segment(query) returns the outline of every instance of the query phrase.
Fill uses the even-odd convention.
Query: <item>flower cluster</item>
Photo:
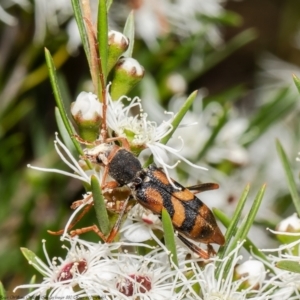
[[[144,244],[120,242],[110,244],[92,243],[76,238],[70,238],[66,235],[66,241],[70,243],[70,247],[62,246],[68,251],[65,258],[54,258],[50,260],[46,251],[45,240],[43,248],[47,263],[35,256],[30,262],[44,277],[41,283],[34,283],[18,286],[15,290],[27,288],[32,290],[24,299],[42,299],[46,296],[67,299],[72,296],[79,298],[89,297],[91,299],[96,296],[106,299],[153,299],[157,300],[170,299],[178,300],[183,299],[207,300],[216,299],[252,299],[257,300],[272,299],[276,285],[270,285],[271,280],[266,280],[267,273],[262,262],[255,260],[249,260],[237,265],[243,257],[238,254],[243,244],[242,242],[230,253],[224,259],[214,258],[204,264],[203,260],[196,257],[187,256],[187,252],[182,248],[178,250],[178,266],[174,265],[168,253],[160,248],[153,248]],[[145,255],[128,252],[127,247],[144,249]]]
[[[66,239],[70,244],[69,248],[63,246],[68,251],[65,258],[53,258],[51,261],[46,251],[45,240],[43,248],[47,263],[36,257],[30,262],[44,277],[43,281],[39,284],[33,283],[20,286],[15,289],[16,290],[25,288],[33,290],[24,298],[37,299],[42,299],[47,295],[50,297],[60,297],[60,299],[68,299],[75,296],[79,298],[99,296],[104,299],[136,299],[137,296],[140,299],[182,299],[183,291],[178,293],[177,290],[184,290],[187,280],[181,271],[176,270],[169,264],[165,262],[169,260],[167,253],[158,249],[152,249],[148,246],[136,243],[127,243],[123,242],[108,244],[97,244],[89,242],[76,238],[70,238],[66,235]],[[136,254],[130,253],[125,249],[128,247],[139,247],[144,248],[148,253],[144,256]]]
[[[300,252],[300,236],[299,229],[300,219],[294,214],[278,224],[276,231],[270,229],[270,232],[277,235],[278,239],[284,243],[279,248],[271,249],[261,249],[269,254],[269,266],[275,275],[273,284],[279,287],[278,296],[276,299],[284,299],[295,300],[300,298],[300,270],[299,266]],[[276,256],[271,253],[276,253]]]

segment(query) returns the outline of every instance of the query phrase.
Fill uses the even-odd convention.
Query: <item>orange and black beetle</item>
[[[142,168],[140,161],[129,151],[114,144],[103,143],[91,149],[86,149],[84,157],[94,163],[105,166],[104,176],[109,175],[121,186],[127,185],[131,190],[132,196],[143,206],[156,214],[161,214],[163,208],[165,208],[170,216],[175,229],[180,233],[189,238],[206,244],[215,243],[219,245],[223,245],[225,241],[224,237],[217,224],[214,216],[210,209],[198,198],[189,189],[182,186],[174,180],[172,185],[163,171],[152,164],[147,168]],[[218,184],[212,184],[208,183],[190,188],[199,191],[197,192],[218,188]],[[180,239],[190,247],[191,243],[179,234]]]

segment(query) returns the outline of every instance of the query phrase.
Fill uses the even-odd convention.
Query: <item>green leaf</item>
[[[240,199],[239,200],[238,204],[231,221],[227,218],[227,216],[217,209],[213,209],[213,211],[215,215],[222,223],[226,228],[227,226],[227,230],[225,234],[225,244],[219,248],[218,255],[222,260],[225,256],[225,255],[230,253],[229,245],[231,240],[235,234],[237,230],[238,224],[239,221],[242,213],[242,211],[245,205],[248,194],[250,189],[250,185],[247,185],[244,190]],[[218,267],[221,265],[221,262],[216,262],[216,277],[217,279],[220,275],[220,271],[222,270]]]
[[[288,235],[284,234],[287,232],[283,232],[283,234],[277,233],[276,236],[277,240],[281,242],[280,243],[285,245],[290,244],[299,240],[299,236],[295,235],[297,236],[292,235]],[[296,256],[299,256],[299,247],[295,247],[291,249],[292,254]]]
[[[231,251],[235,248],[238,241],[242,241],[246,238],[251,227],[252,226],[257,213],[262,201],[266,186],[264,184],[257,194],[250,210],[248,214],[246,214],[242,223],[239,227],[237,231],[233,242],[231,246]]]
[[[82,150],[80,145],[78,141],[75,139],[74,135],[75,133],[72,125],[67,115],[66,109],[65,109],[58,82],[58,81],[54,64],[50,52],[45,47],[45,52],[46,62],[48,67],[50,80],[52,87],[54,95],[58,108],[61,117],[66,130],[71,138],[76,149],[79,154],[82,154]]]
[[[161,145],[162,144],[166,144],[172,136],[175,131],[179,125],[185,115],[193,103],[197,95],[197,91],[194,91],[187,99],[180,109],[178,113],[175,116],[172,122],[173,129],[170,132],[170,133],[160,140]],[[151,155],[145,163],[144,166],[145,167],[149,166],[152,162],[153,164],[153,155]]]
[[[38,260],[42,261],[34,252],[26,248],[22,248],[24,247],[20,248],[22,253],[25,257],[29,263],[30,264],[41,274],[44,276],[48,276],[47,275],[42,268],[39,267],[36,262]]]
[[[295,273],[300,273],[300,266],[299,262],[295,261],[291,261],[285,260],[284,261],[280,261],[276,263],[276,267],[277,267],[281,269],[289,271]]]
[[[73,154],[77,151],[80,155],[84,155],[82,148],[81,148],[79,142],[78,145],[79,146],[78,148],[74,147],[74,141],[70,136],[65,126],[58,108],[56,106],[55,109],[55,116],[57,124],[59,131],[60,134],[64,143],[70,152]],[[93,169],[93,167],[91,163],[88,159],[85,159],[86,164],[89,169]],[[70,124],[73,129],[73,126],[70,122]],[[73,131],[75,132],[74,128]]]
[[[107,10],[108,12],[113,2],[113,0],[107,0],[106,2]]]
[[[100,73],[102,70],[104,82],[104,86],[101,87],[105,90],[106,85],[107,71],[108,49],[108,26],[107,13],[106,0],[101,0],[99,1],[98,10],[98,18],[97,25],[98,33],[99,53],[101,68]],[[101,73],[100,76],[102,76]]]
[[[229,253],[228,249],[227,249],[233,236],[234,236],[237,230],[238,224],[239,221],[249,193],[250,187],[250,185],[247,185],[244,190],[240,199],[239,200],[233,216],[230,222],[226,221],[229,219],[222,212],[217,209],[213,209],[213,211],[217,218],[221,221],[223,225],[227,227],[227,230],[225,234],[225,244],[219,248],[218,255],[221,259],[223,259],[225,255]]]
[[[294,73],[293,75],[293,79],[299,93],[300,93],[300,80]]]
[[[84,22],[84,20],[81,8],[81,3],[80,5],[81,0],[71,0],[74,13],[75,19],[76,20],[80,35],[83,47],[88,61],[89,65],[91,65],[90,58],[90,51],[89,47],[87,34]]]
[[[134,30],[135,32],[134,24],[134,15],[133,11],[131,11],[127,18],[124,28],[123,33],[129,40],[129,46],[125,53],[122,55],[125,57],[132,57],[133,50],[134,46],[134,37],[135,39]]]
[[[276,147],[285,172],[286,177],[290,192],[296,211],[298,215],[299,217],[300,215],[300,199],[298,193],[296,184],[288,159],[284,150],[279,140],[276,140]]]
[[[0,299],[7,299],[5,290],[3,285],[1,281],[0,282]]]
[[[65,127],[58,108],[56,106],[55,108],[55,115],[56,121],[59,131],[61,137],[64,143],[68,149],[71,153],[75,153],[76,150],[68,132],[67,133],[66,127]],[[83,155],[83,152],[80,147],[81,152],[80,155]]]
[[[180,124],[180,123],[189,109],[192,105],[197,95],[197,91],[194,91],[187,99],[176,115],[172,123],[173,128],[171,132],[163,138],[162,138],[160,142],[163,144],[166,144],[172,136],[175,131]]]
[[[263,185],[259,192],[257,194],[249,213],[245,215],[244,219],[239,227],[238,227],[234,237],[231,243],[227,248],[226,251],[226,255],[233,251],[237,246],[242,241],[246,240],[248,233],[250,229],[253,224],[255,217],[260,206],[262,201],[265,189],[265,185]],[[224,270],[224,274],[227,274],[228,272],[233,259],[233,257],[231,257],[228,261]]]
[[[171,254],[171,258],[173,262],[177,267],[178,265],[178,261],[176,247],[174,230],[172,222],[169,214],[165,208],[163,208],[162,211],[162,223],[163,227],[165,244],[167,248],[170,252]]]
[[[230,243],[230,239],[227,239],[227,234],[230,230],[229,227],[233,226],[232,225],[233,220],[227,217],[224,213],[217,209],[213,209],[213,211],[215,215],[222,223],[227,229],[228,227],[225,237],[226,243],[224,246],[220,247],[219,251],[218,252],[218,256],[220,259],[224,258],[224,252],[229,253],[229,251],[226,251],[226,249]],[[267,262],[268,260],[264,253],[260,251],[252,241],[248,238],[247,237],[243,246],[250,254],[254,253],[256,257],[260,257],[262,260]],[[232,229],[232,233],[234,236],[236,229],[237,231],[237,227],[236,225],[233,231]],[[219,276],[219,270],[217,267],[217,276]],[[219,263],[221,262],[216,262],[218,267]]]
[[[275,95],[272,99],[262,106],[260,108],[256,114],[251,118],[249,125],[242,137],[240,143],[245,146],[248,146],[267,130],[271,125],[277,122],[283,118],[285,114],[291,111],[296,104],[297,99],[294,94],[291,92],[290,88],[281,88]]]
[[[217,24],[221,22],[223,24],[221,25],[232,26],[241,26],[243,23],[243,18],[238,14],[234,12],[230,11],[225,11],[224,9],[223,13],[216,17],[212,16],[206,16],[209,21],[210,19],[213,23]]]
[[[108,215],[105,204],[103,195],[97,178],[93,175],[91,178],[91,188],[93,196],[95,212],[96,212],[96,216],[98,221],[101,232],[105,235],[109,234],[110,229],[110,225]]]
[[[29,284],[32,285],[36,284],[36,274],[35,276],[34,274],[30,280]],[[29,289],[29,293],[30,293],[35,289],[32,287],[30,288]]]
[[[243,97],[247,94],[246,86],[242,84],[238,85],[236,85],[225,90],[226,91],[221,91],[220,93],[212,95],[207,95],[209,96],[204,97],[203,102],[205,108],[207,104],[208,104],[212,102],[217,102],[223,105],[226,103],[227,104],[229,103],[230,105]]]

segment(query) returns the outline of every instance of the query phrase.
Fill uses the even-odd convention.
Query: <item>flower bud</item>
[[[101,122],[101,105],[97,98],[93,93],[81,92],[78,96],[75,102],[71,103],[71,113],[75,121],[78,126],[79,134],[84,140],[91,142],[95,140],[99,134],[99,130]]]
[[[127,94],[144,76],[144,69],[135,59],[131,58],[121,58],[116,65],[113,71],[113,77],[111,87],[111,94],[112,100],[116,100],[122,96]]]
[[[293,214],[293,215],[281,221],[276,227],[276,231],[285,232],[300,232],[300,220],[297,215],[298,214]]]
[[[241,289],[245,289],[250,288],[254,290],[258,290],[261,286],[265,278],[266,273],[265,270],[263,263],[257,260],[250,260],[238,265],[235,269],[235,271],[234,276],[236,280],[240,280],[242,282],[240,288]],[[245,278],[244,282],[243,278]]]
[[[187,85],[186,81],[182,75],[178,73],[173,73],[169,75],[166,80],[166,86],[168,90],[169,91],[173,94],[182,94],[186,91],[187,87]]]
[[[129,45],[129,41],[126,36],[119,32],[111,30],[108,35],[108,74],[117,62],[119,58],[127,49]]]
[[[276,227],[276,231],[277,235],[276,236],[279,241],[283,244],[289,244],[299,239],[299,236],[295,236],[287,234],[285,234],[281,235],[280,232],[287,233],[300,233],[300,220],[297,215],[298,214],[293,214],[293,215],[281,221]]]

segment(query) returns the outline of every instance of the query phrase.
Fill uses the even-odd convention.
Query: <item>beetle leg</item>
[[[97,225],[94,224],[94,225],[86,227],[79,229],[72,230],[70,233],[71,237],[75,237],[74,236],[83,234],[88,232],[93,231],[104,241],[106,241],[106,237],[105,236],[100,230]]]
[[[191,250],[202,258],[206,260],[210,258],[210,254],[211,253],[207,252],[193,243],[188,240],[179,233],[178,234],[178,238]],[[211,244],[210,247],[212,247]]]
[[[81,205],[88,202],[92,196],[92,193],[91,193],[84,198],[85,199],[78,200],[73,202],[70,207],[71,207],[71,209],[75,210],[77,208]]]
[[[110,232],[108,236],[106,237],[101,231],[98,227],[98,226],[94,224],[94,225],[86,227],[80,229],[76,229],[71,231],[70,234],[72,237],[76,235],[80,235],[87,232],[94,231],[103,241],[107,243],[111,243],[114,239],[119,231],[119,229],[121,225],[124,214],[126,211],[129,198],[127,198],[124,204],[116,222]]]
[[[207,244],[207,251],[210,257],[211,256],[215,256],[216,255],[216,251],[214,249],[211,244]]]
[[[109,236],[107,237],[106,242],[109,243],[113,241],[119,231],[122,221],[124,215],[126,211],[129,199],[129,196],[125,201],[123,205],[122,209],[118,217],[118,218],[110,232]]]
[[[93,203],[91,203],[87,205],[76,219],[68,226],[67,231],[71,230],[82,218],[91,208],[93,205]],[[71,208],[74,209],[75,209],[80,205],[88,201],[92,196],[92,193],[82,200],[79,200],[72,203]],[[57,231],[53,231],[47,230],[47,232],[53,235],[61,235],[64,233],[65,229],[64,229]]]

